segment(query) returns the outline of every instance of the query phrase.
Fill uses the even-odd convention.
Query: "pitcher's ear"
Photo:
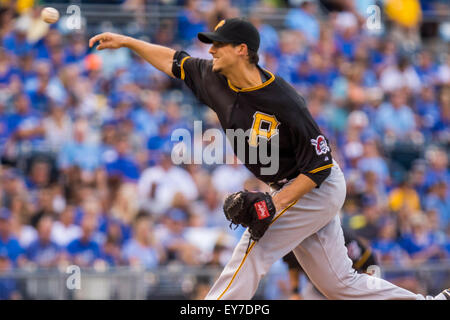
[[[248,48],[246,44],[240,44],[239,47],[239,53],[243,55],[247,55],[248,53]]]

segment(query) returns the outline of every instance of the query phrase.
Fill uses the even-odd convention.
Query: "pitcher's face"
[[[239,56],[238,54],[239,46],[234,47],[232,44],[226,43],[217,42],[213,42],[213,43],[209,51],[213,58],[213,71],[216,72],[223,73],[232,68],[236,66],[237,60]]]

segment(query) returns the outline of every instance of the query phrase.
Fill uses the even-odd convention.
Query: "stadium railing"
[[[174,299],[195,299],[197,290],[201,284],[209,288],[220,273],[221,268],[211,267],[189,267],[178,265],[169,265],[153,270],[148,270],[126,267],[120,267],[105,269],[92,268],[86,269],[80,269],[78,287],[76,281],[72,281],[74,273],[66,273],[67,269],[35,270],[18,269],[13,271],[0,273],[0,286],[8,281],[13,283],[16,290],[20,295],[22,299],[53,299],[58,300],[77,299],[129,299],[134,300],[155,299],[163,299],[167,300]],[[415,267],[405,267],[385,266],[381,267],[381,278],[398,278],[406,275],[415,278],[430,296],[438,293],[444,288],[450,287],[450,260],[440,263],[423,265]],[[270,276],[263,279],[254,298],[265,299],[264,292]]]

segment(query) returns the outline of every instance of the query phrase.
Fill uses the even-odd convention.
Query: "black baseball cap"
[[[215,28],[214,32],[202,32],[198,33],[198,38],[201,42],[206,43],[211,43],[214,41],[226,43],[246,44],[248,48],[256,52],[258,51],[260,43],[260,38],[258,30],[248,20],[241,18],[231,18],[220,21]]]

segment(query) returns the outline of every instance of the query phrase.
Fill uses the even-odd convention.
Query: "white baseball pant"
[[[375,281],[372,276],[365,274],[358,274],[352,267],[352,262],[348,255],[338,214],[344,202],[346,195],[346,186],[344,176],[338,165],[335,161],[330,174],[319,188],[315,188],[289,207],[276,215],[272,223],[262,238],[257,242],[253,242],[248,247],[249,231],[245,231],[235,249],[231,258],[205,298],[210,299],[244,300],[252,298],[256,291],[260,280],[266,273],[274,262],[293,250],[297,259],[313,284],[327,299],[425,299],[425,297],[396,286],[382,279]]]

